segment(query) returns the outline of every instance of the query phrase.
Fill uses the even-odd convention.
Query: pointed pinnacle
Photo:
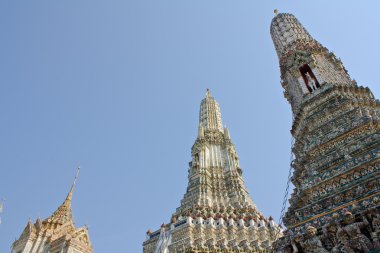
[[[206,98],[210,98],[211,96],[210,90],[207,88],[206,93]]]
[[[73,192],[77,179],[79,175],[80,169],[80,167],[78,167],[77,170],[77,172],[72,185],[68,194],[65,200],[65,204],[67,205],[71,205],[71,203]]]

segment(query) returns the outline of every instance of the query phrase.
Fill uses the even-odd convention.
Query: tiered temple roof
[[[89,238],[87,227],[76,228],[73,221],[71,205],[73,192],[78,175],[78,172],[69,192],[65,200],[51,216],[42,221],[39,217],[34,224],[29,220],[20,237],[12,244],[12,253],[29,253],[62,252],[74,252],[73,249],[77,253],[92,253],[93,251]]]

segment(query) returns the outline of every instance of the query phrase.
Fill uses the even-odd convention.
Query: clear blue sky
[[[54,1],[1,0],[0,5],[0,155],[0,198],[5,198],[5,207],[0,228],[0,252],[10,252],[10,245],[21,233],[28,219],[46,218],[59,206],[66,196],[78,165],[82,168],[73,199],[74,218],[78,227],[87,223],[95,252],[132,253],[142,252],[142,244],[147,229],[157,229],[162,222],[168,222],[184,193],[187,185],[187,169],[191,148],[197,133],[199,103],[208,87],[221,106],[224,124],[228,126],[239,155],[247,186],[259,209],[267,216],[279,217],[289,164],[291,115],[289,106],[283,97],[279,77],[278,60],[268,31],[274,8],[295,14],[313,36],[342,59],[351,76],[361,85],[370,87],[376,96],[380,98],[379,58],[380,2],[376,1],[241,1],[201,0],[183,1],[114,1],[76,0]]]

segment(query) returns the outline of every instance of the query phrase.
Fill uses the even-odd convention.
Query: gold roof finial
[[[68,194],[65,200],[61,206],[59,206],[57,210],[49,217],[44,221],[46,221],[56,223],[61,225],[67,222],[69,222],[73,223],[72,218],[71,202],[74,188],[78,177],[79,175],[80,167],[77,167],[77,172],[72,185]]]
[[[211,96],[210,90],[207,88],[206,93],[206,98],[210,98]]]
[[[274,13],[276,17],[279,13],[278,9],[274,9]]]
[[[65,202],[66,202],[71,204],[71,200],[72,198],[73,192],[77,179],[79,175],[80,169],[80,167],[78,166],[76,175],[74,179],[73,183],[67,196]]]

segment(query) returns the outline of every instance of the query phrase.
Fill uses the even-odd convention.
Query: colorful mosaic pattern
[[[292,181],[295,187],[290,199],[290,206],[283,219],[287,229],[283,238],[277,242],[276,249],[280,252],[366,252],[379,248],[379,213],[377,208],[380,202],[380,104],[369,89],[359,86],[349,76],[341,61],[312,37],[293,15],[282,13],[274,18],[271,25],[271,33],[280,62],[281,78],[285,96],[291,105],[294,118],[291,132],[296,141],[293,150],[295,158],[291,165],[294,170]]]

